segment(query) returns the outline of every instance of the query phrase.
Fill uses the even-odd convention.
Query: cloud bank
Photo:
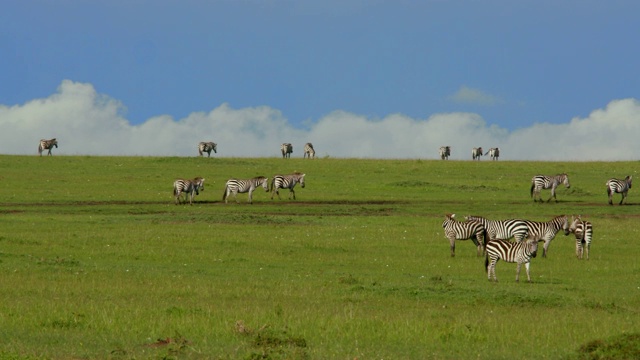
[[[529,127],[511,131],[487,123],[480,115],[472,113],[451,113],[435,114],[426,119],[416,119],[395,113],[378,120],[344,111],[335,111],[312,123],[305,129],[293,128],[280,111],[267,106],[236,109],[225,103],[208,112],[195,112],[180,120],[167,116],[156,116],[139,125],[133,125],[125,118],[126,108],[121,102],[96,91],[92,85],[65,80],[51,96],[12,106],[0,105],[0,154],[36,154],[40,138],[58,138],[59,148],[53,150],[55,155],[180,156],[197,156],[197,144],[201,141],[215,141],[218,145],[218,157],[280,157],[279,145],[284,142],[293,143],[295,157],[301,157],[304,143],[313,142],[317,157],[437,159],[440,145],[452,146],[452,160],[471,160],[471,148],[480,146],[487,150],[491,147],[500,147],[502,160],[598,161],[637,160],[640,156],[640,102],[635,99],[612,100],[605,108],[594,110],[587,118],[574,118],[563,124],[536,123]]]

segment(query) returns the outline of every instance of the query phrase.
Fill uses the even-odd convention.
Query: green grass
[[[101,157],[70,157],[0,156],[0,350],[0,358],[17,359],[407,359],[513,358],[618,359],[638,357],[640,293],[639,230],[640,202],[633,187],[626,206],[608,206],[604,184],[608,178],[637,174],[638,162],[583,163],[332,159]],[[457,242],[455,258],[451,258],[441,225],[448,212],[464,215],[474,214],[496,219],[514,217],[545,221],[559,214],[580,214],[595,226],[590,261],[575,259],[575,239],[558,234],[551,244],[548,259],[535,258],[531,265],[533,284],[515,283],[515,264],[497,263],[498,284],[487,282],[484,264],[470,241]],[[240,204],[221,202],[224,184],[229,177],[272,176],[297,171],[306,173],[306,188],[295,187],[298,200],[270,199],[270,194],[256,189],[253,206],[246,203],[246,193],[238,196]],[[572,187],[558,189],[558,203],[532,203],[529,193],[531,177],[539,173],[550,175],[568,172]],[[195,198],[195,205],[174,205],[171,190],[175,177],[205,177],[205,191]]]

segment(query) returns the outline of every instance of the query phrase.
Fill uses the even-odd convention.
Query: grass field
[[[19,359],[496,359],[622,359],[640,356],[640,224],[640,196],[633,187],[625,206],[608,206],[604,183],[611,177],[637,176],[639,162],[493,162],[352,159],[209,158],[18,156],[0,156],[0,358]],[[515,264],[497,263],[498,284],[487,281],[483,259],[470,241],[459,241],[453,259],[441,226],[445,213],[472,214],[497,219],[516,217],[544,222],[559,214],[580,214],[595,226],[590,261],[575,259],[575,237],[558,234],[551,244],[548,258],[536,257],[531,264],[533,283],[515,282]],[[270,194],[256,190],[253,205],[246,204],[247,194],[238,195],[241,204],[221,202],[226,179],[296,172],[306,173],[306,188],[295,187],[297,200],[270,198]],[[534,203],[529,196],[530,178],[538,173],[552,175],[567,171],[572,187],[558,189],[558,202]],[[173,205],[172,184],[176,177],[190,178],[204,176],[205,188],[192,205]]]

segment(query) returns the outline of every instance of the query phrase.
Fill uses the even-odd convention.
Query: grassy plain
[[[626,206],[608,206],[604,183],[610,177],[637,176],[639,162],[495,162],[351,159],[209,158],[37,156],[0,156],[0,358],[25,359],[482,359],[587,359],[591,351],[619,336],[638,347],[640,296],[640,195],[632,188]],[[484,264],[470,241],[459,242],[453,259],[441,227],[445,212],[481,215],[496,219],[516,217],[544,221],[558,214],[581,214],[595,225],[591,259],[579,261],[574,254],[575,238],[559,234],[551,244],[548,257],[531,261],[533,283],[515,283],[515,264],[497,263],[498,284],[487,282]],[[297,200],[273,199],[261,189],[254,192],[254,205],[246,204],[246,194],[239,195],[240,204],[221,202],[224,183],[230,177],[270,176],[297,171],[306,173],[306,188],[296,187]],[[558,190],[558,203],[532,203],[529,193],[531,177],[539,173],[551,175],[567,171],[573,186]],[[205,188],[193,205],[174,205],[171,193],[174,178],[204,176]]]

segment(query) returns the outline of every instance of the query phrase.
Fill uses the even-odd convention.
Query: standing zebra
[[[304,182],[305,175],[297,172],[289,175],[275,175],[272,180],[271,184],[271,188],[272,192],[271,199],[273,199],[275,193],[277,194],[279,199],[281,199],[279,192],[279,188],[286,189],[290,190],[289,196],[289,200],[293,194],[294,201],[296,198],[294,188],[297,183],[301,183],[300,184],[303,189],[305,186],[305,180]]]
[[[589,256],[591,241],[592,241],[593,231],[591,222],[585,221],[581,219],[580,215],[574,217],[572,215],[572,222],[570,227],[570,231],[574,233],[576,240],[576,255],[578,259],[583,259],[583,254],[585,248],[586,250],[586,259],[589,260]]]
[[[516,282],[519,282],[519,276],[522,264],[525,264],[528,282],[531,282],[530,273],[530,261],[532,257],[536,257],[538,242],[534,240],[528,240],[524,242],[513,242],[502,240],[492,240],[487,243],[486,248],[485,268],[488,275],[488,280],[491,281],[493,273],[493,278],[496,282],[498,281],[495,273],[495,267],[498,260],[500,259],[510,263],[517,263]]]
[[[563,230],[566,237],[570,232],[568,219],[566,215],[555,216],[552,220],[545,222],[539,222],[524,220],[528,228],[528,239],[538,241],[544,241],[543,252],[543,257],[546,257],[549,245],[559,231]]]
[[[551,195],[547,202],[549,202],[553,197],[557,203],[556,193],[556,189],[561,183],[565,185],[566,188],[570,188],[570,184],[568,176],[565,172],[552,177],[549,176],[539,175],[534,176],[531,180],[531,184],[530,193],[534,201],[536,201],[536,194],[542,203],[541,190],[544,189],[551,189]]]
[[[528,236],[528,228],[525,221],[516,219],[503,220],[499,221],[491,220],[478,216],[465,216],[466,221],[476,221],[482,223],[485,227],[488,238],[486,241],[495,240],[507,240],[513,237],[516,241],[520,242]]]
[[[248,193],[248,201],[251,205],[252,201],[252,194],[254,190],[261,186],[262,186],[267,193],[269,191],[268,178],[263,176],[259,176],[251,179],[230,179],[226,182],[225,189],[222,199],[227,203],[228,198],[232,193],[236,201],[238,204],[237,195],[239,193]]]
[[[445,219],[442,226],[444,228],[445,236],[449,239],[450,243],[451,256],[455,257],[455,240],[464,240],[471,239],[477,248],[477,256],[481,256],[484,251],[484,247],[486,243],[486,230],[483,224],[475,221],[459,222],[454,219],[455,214],[445,214]]]
[[[186,204],[187,197],[190,196],[190,206],[193,202],[194,194],[199,196],[199,191],[204,191],[204,184],[205,178],[197,177],[191,180],[185,179],[179,179],[175,180],[173,187],[173,193],[175,200],[176,205],[180,203],[180,196],[183,192],[185,195],[185,202]]]
[[[303,158],[307,157],[310,159],[316,158],[315,157],[315,151],[313,147],[312,143],[307,143],[304,145]]]
[[[621,205],[626,198],[629,190],[632,186],[632,176],[626,176],[624,180],[613,178],[607,181],[606,185],[607,187],[607,193],[609,198],[608,203],[612,206],[612,198],[614,193],[621,193],[622,197],[619,205]]]
[[[216,153],[217,153],[217,144],[213,142],[201,142],[198,144],[198,148],[199,156],[203,156],[204,152],[208,153],[208,157],[210,157],[210,154],[212,150]]]
[[[484,154],[485,156],[488,155],[490,156],[491,160],[498,160],[499,156],[500,150],[499,148],[490,148],[487,153]]]
[[[285,158],[290,158],[291,154],[292,152],[293,154],[293,148],[291,143],[284,143],[282,144],[281,145],[281,149],[282,157]]]
[[[48,150],[48,156],[52,156],[52,152],[51,151],[53,147],[57,148],[58,147],[58,143],[56,139],[57,138],[54,138],[49,140],[43,139],[41,139],[39,143],[38,150],[39,155],[42,156],[42,152],[45,150]]]
[[[483,150],[482,147],[478,147],[480,148],[473,148],[472,151],[472,160],[480,160],[480,156],[484,155],[483,154]]]
[[[441,159],[444,160],[448,160],[451,152],[451,147],[449,146],[441,146],[439,149],[439,154]]]

